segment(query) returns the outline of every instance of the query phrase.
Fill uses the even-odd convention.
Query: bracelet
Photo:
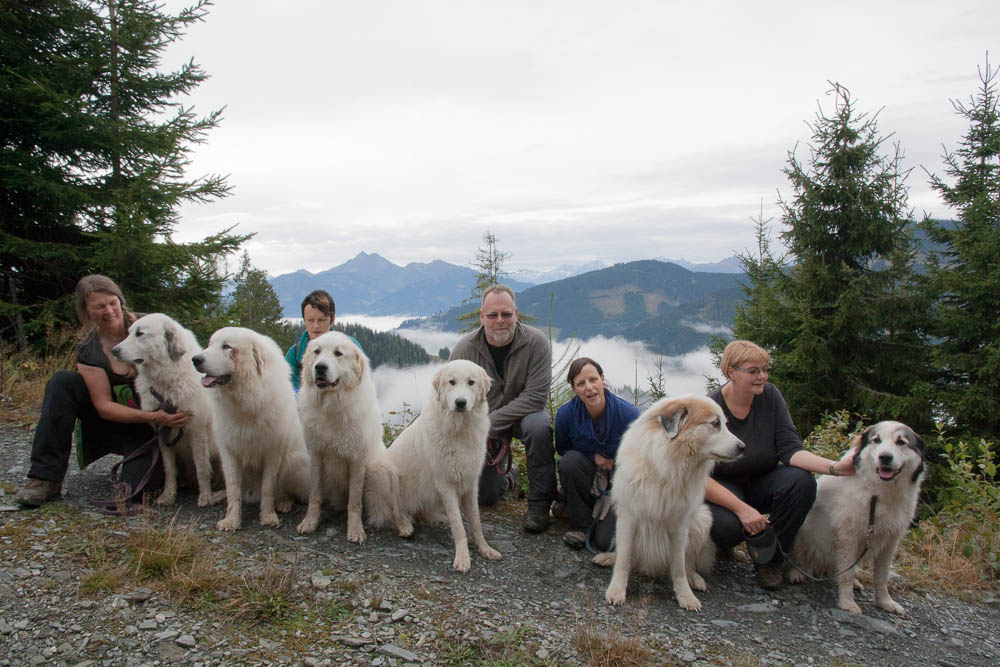
[[[840,476],[836,473],[835,468],[835,462],[831,462],[829,468],[829,475],[836,477]]]

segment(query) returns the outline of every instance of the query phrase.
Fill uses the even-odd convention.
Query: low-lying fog
[[[583,341],[576,340],[556,342],[552,355],[556,366],[561,367],[571,360],[567,347],[573,352],[573,356],[588,356],[602,365],[609,389],[627,386],[649,387],[648,376],[655,375],[658,357],[639,342],[630,342],[618,337],[609,339],[600,336]],[[430,364],[399,369],[380,365],[374,374],[380,407],[389,420],[396,421],[387,413],[402,410],[406,404],[416,413],[420,411],[431,389],[431,380],[441,362],[434,362]],[[689,393],[705,394],[706,375],[717,379],[721,378],[706,347],[678,357],[661,357],[666,390],[669,395]],[[397,329],[398,325],[408,317],[371,317],[360,315],[338,315],[337,321],[341,323],[355,323],[380,331],[391,331],[423,346],[429,354],[436,355],[442,347],[452,349],[459,338],[460,334],[431,329]]]

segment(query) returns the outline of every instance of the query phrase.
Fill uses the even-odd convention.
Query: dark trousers
[[[556,479],[553,440],[549,414],[545,409],[525,416],[509,435],[518,438],[525,447],[526,455],[527,474],[529,485],[528,506],[544,506],[547,512],[549,506],[556,496]],[[507,477],[498,473],[495,466],[489,465],[483,468],[480,479],[478,500],[481,506],[489,506],[501,499],[507,492]]]
[[[82,442],[78,452],[81,468],[108,454],[125,455],[149,440],[154,434],[151,426],[143,423],[125,424],[102,419],[96,411],[82,376],[78,372],[61,370],[56,372],[46,385],[40,417],[34,433],[28,477],[61,482],[65,476],[70,457],[76,420],[80,418],[82,429]],[[136,459],[129,467],[144,470],[150,467],[151,459]],[[162,484],[162,468],[157,479],[151,479],[149,489],[159,488]],[[123,472],[123,479],[129,477]]]
[[[770,514],[770,523],[776,534],[779,545],[786,553],[790,551],[792,544],[816,497],[816,483],[813,474],[800,468],[789,466],[778,466],[771,471],[755,479],[747,480],[715,479],[746,503],[762,514]],[[719,548],[732,548],[745,540],[744,528],[735,513],[718,505],[708,503],[713,519],[711,538]],[[783,560],[780,550],[771,563],[776,565]]]
[[[574,450],[570,450],[561,457],[558,466],[560,479],[566,502],[566,506],[570,530],[586,531],[592,522],[593,507],[596,499],[591,492],[597,467],[593,460],[593,456]]]

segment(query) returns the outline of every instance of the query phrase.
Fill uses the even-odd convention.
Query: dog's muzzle
[[[121,351],[117,345],[111,349],[112,354],[117,360],[138,365],[139,364],[143,363],[144,359],[143,358],[131,359],[124,359]]]
[[[454,400],[454,411],[460,413],[466,411],[467,404],[467,400],[464,398],[459,398]]]

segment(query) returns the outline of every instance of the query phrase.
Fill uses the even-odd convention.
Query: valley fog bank
[[[553,347],[553,357],[559,382],[564,382],[563,369],[573,357],[586,356],[594,359],[603,367],[607,384],[616,392],[623,386],[649,388],[649,378],[657,373],[658,356],[640,342],[627,341],[621,337],[607,338],[599,336],[582,341],[576,340],[556,342]],[[435,361],[430,364],[401,368],[381,366],[373,373],[383,418],[396,424],[405,417],[391,414],[409,407],[415,414],[421,410],[431,390],[432,377],[442,363]],[[705,377],[721,378],[706,346],[695,351],[675,357],[662,357],[662,368],[666,393],[674,396],[686,393],[705,394]],[[452,349],[460,338],[460,334],[429,328],[395,329],[406,317],[374,317],[347,314],[337,317],[337,322],[358,324],[380,331],[390,331],[421,345],[430,355],[437,355],[441,348]]]

